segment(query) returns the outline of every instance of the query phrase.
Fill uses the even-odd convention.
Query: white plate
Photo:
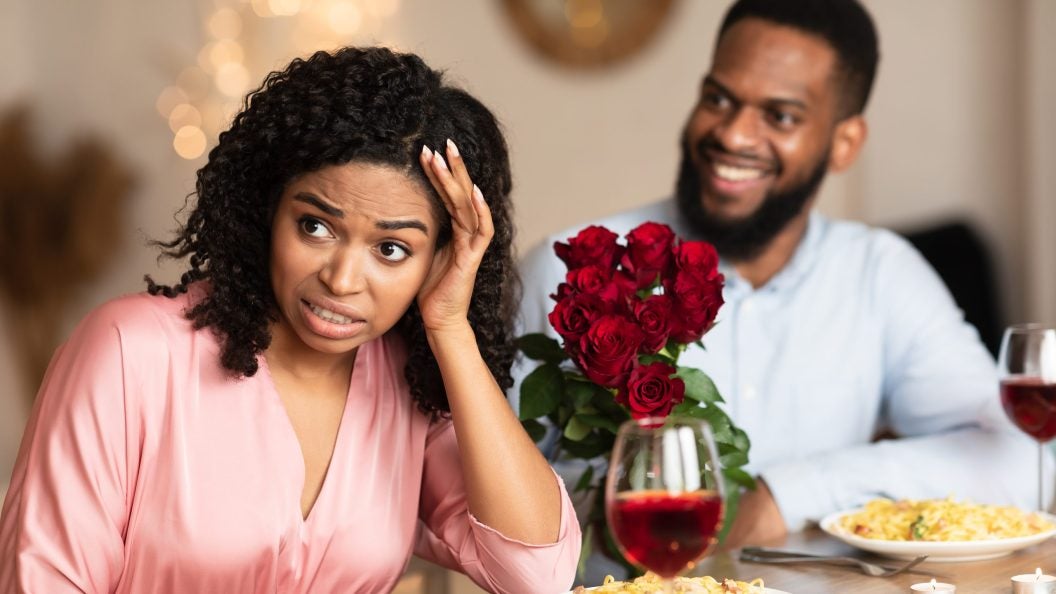
[[[830,514],[821,521],[820,526],[827,533],[857,548],[890,557],[901,559],[911,559],[921,555],[928,555],[928,562],[942,562],[971,561],[998,558],[1009,554],[1017,550],[1043,542],[1056,534],[1056,529],[1030,536],[988,540],[945,542],[913,541],[891,541],[864,538],[850,533],[839,527],[838,520],[845,515],[859,513],[860,509]],[[1044,513],[1040,514],[1051,522],[1056,523],[1056,516]]]
[[[783,590],[775,590],[772,588],[762,588],[762,594],[790,594]],[[587,592],[592,592],[598,589],[596,588],[587,588]],[[564,592],[561,594],[572,594],[572,591]]]

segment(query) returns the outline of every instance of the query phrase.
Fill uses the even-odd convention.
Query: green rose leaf
[[[591,432],[591,426],[583,421],[581,415],[573,415],[566,426],[564,432],[564,437],[573,441],[581,441]]]
[[[720,455],[719,460],[723,468],[730,468],[743,466],[748,463],[748,457],[746,453],[742,452],[731,452],[724,455]]]
[[[581,422],[591,427],[604,429],[614,434],[614,435],[618,432],[620,423],[608,417],[594,414],[580,414],[575,417],[581,421]]]
[[[593,466],[588,464],[584,472],[583,472],[574,488],[574,492],[578,492],[583,491],[589,488],[594,474],[594,470]]]
[[[741,468],[734,468],[724,468],[722,472],[727,482],[727,484],[732,483],[736,485],[750,489],[754,489],[756,484],[755,479]],[[727,489],[728,491],[732,491],[734,489]]]
[[[661,362],[670,365],[675,365],[676,361],[662,351],[658,353],[639,356],[639,363],[642,365],[648,365],[655,362]]]
[[[593,384],[582,381],[569,381],[566,377],[566,393],[571,401],[575,410],[580,410],[590,405],[595,394],[597,387]]]
[[[516,346],[529,358],[555,364],[560,363],[569,358],[567,354],[561,347],[558,341],[542,333],[527,334],[516,339]]]
[[[564,378],[561,369],[556,364],[545,363],[529,374],[522,383],[520,392],[521,396],[519,416],[521,420],[532,419],[548,415],[557,408],[565,391]]]
[[[546,427],[539,422],[533,419],[528,419],[520,422],[529,436],[534,442],[539,442],[544,438],[547,432]]]
[[[698,369],[686,367],[679,367],[676,376],[683,380],[685,384],[685,394],[686,398],[701,402],[707,403],[724,402],[715,385],[709,376]]]
[[[562,437],[561,442],[561,448],[571,456],[577,458],[590,459],[601,456],[608,457],[614,444],[614,437],[610,434],[598,432],[590,432],[587,436],[580,441],[571,440],[566,437]]]
[[[733,427],[734,439],[733,443],[739,450],[747,452],[750,448],[750,441],[746,433],[741,429],[737,427]]]

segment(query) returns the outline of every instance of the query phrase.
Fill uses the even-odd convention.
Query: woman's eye
[[[325,238],[330,236],[330,233],[326,226],[320,221],[312,217],[303,217],[299,223],[301,228],[304,233],[309,236],[319,238]]]
[[[407,258],[410,254],[408,250],[399,244],[391,242],[384,242],[379,246],[378,251],[382,257],[391,262],[399,262]]]

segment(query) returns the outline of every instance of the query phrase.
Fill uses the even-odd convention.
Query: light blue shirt
[[[726,411],[751,439],[749,470],[766,480],[790,531],[876,497],[939,498],[950,496],[982,503],[1014,504],[1029,510],[1036,506],[1038,445],[1013,427],[1001,408],[994,362],[934,271],[906,241],[890,232],[851,222],[833,221],[813,212],[805,236],[790,262],[765,285],[755,289],[725,262],[719,265],[727,280],[717,325],[703,338],[706,351],[692,345],[679,360],[680,365],[699,368],[711,376],[726,401]],[[524,291],[521,331],[555,334],[545,318],[555,303],[548,297],[563,279],[567,268],[553,253],[552,244],[575,235],[585,225],[553,235],[526,255],[521,268]],[[667,200],[596,222],[621,235],[647,220],[669,224],[681,238],[693,239],[693,233],[681,223],[674,200]],[[523,378],[537,363],[521,360],[514,374]],[[874,436],[886,428],[901,438],[874,442]],[[511,398],[516,406],[519,395],[516,385]]]

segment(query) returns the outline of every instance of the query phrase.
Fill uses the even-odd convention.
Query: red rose
[[[658,275],[666,273],[672,261],[672,248],[676,237],[668,225],[652,222],[646,222],[632,230],[626,235],[627,247],[620,264],[635,280],[638,289],[648,288],[656,280]]]
[[[626,294],[618,283],[613,280],[614,275],[611,269],[595,265],[591,265],[568,271],[566,277],[567,285],[577,292],[589,293],[598,295],[608,304],[615,304]]]
[[[718,274],[718,255],[714,247],[709,243],[701,241],[686,241],[679,244],[673,251],[675,266],[679,271],[686,271],[697,275],[703,279],[709,280]]]
[[[723,302],[722,291],[724,277],[717,273],[709,280],[687,270],[683,270],[677,274],[670,293],[674,303],[673,329],[671,335],[677,342],[688,343],[697,341],[710,329]]]
[[[579,293],[568,296],[559,301],[548,316],[549,323],[564,340],[566,351],[577,346],[579,340],[589,329],[594,320],[606,313],[607,307],[599,297],[592,294]]]
[[[614,315],[605,315],[595,320],[588,331],[579,339],[579,351],[574,357],[588,379],[597,384],[607,387],[622,388],[637,360],[637,353],[642,341],[642,335],[636,324],[622,317]]]
[[[600,226],[589,226],[581,231],[574,237],[569,239],[567,244],[555,241],[554,250],[557,255],[566,265],[569,271],[590,265],[600,266],[613,270],[623,253],[624,248],[617,243],[618,236],[607,228]]]
[[[642,352],[655,353],[659,351],[666,345],[672,326],[672,306],[669,296],[661,294],[651,296],[645,300],[636,302],[634,309],[634,315],[639,327],[644,335],[642,347]]]
[[[646,417],[663,417],[668,415],[674,406],[684,401],[685,385],[682,379],[672,376],[677,372],[676,368],[661,362],[655,362],[648,365],[636,367],[631,373],[627,385],[626,402],[633,418],[638,419]]]

